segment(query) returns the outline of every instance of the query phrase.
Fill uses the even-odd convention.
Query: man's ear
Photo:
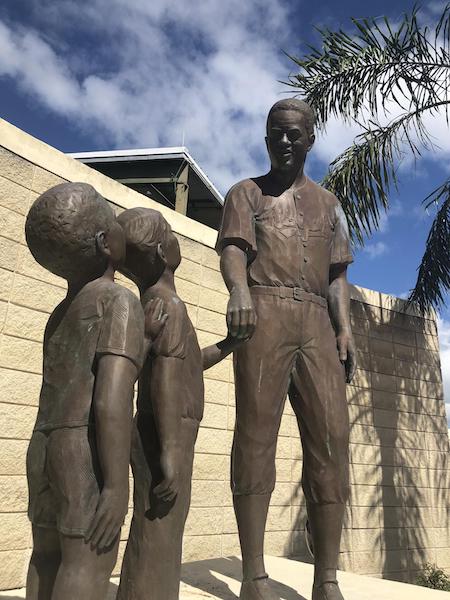
[[[309,152],[313,146],[315,141],[315,134],[313,133],[309,136],[309,140],[310,144],[307,151]]]
[[[102,256],[106,257],[110,257],[111,254],[109,246],[107,240],[106,232],[104,231],[100,231],[96,233],[95,238],[97,250]]]

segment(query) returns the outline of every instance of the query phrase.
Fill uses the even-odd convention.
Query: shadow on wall
[[[427,562],[438,562],[435,547],[449,548],[447,516],[448,498],[448,452],[449,444],[442,391],[437,335],[434,321],[400,313],[400,304],[389,306],[390,310],[364,303],[362,298],[358,301],[352,300],[351,317],[358,354],[358,370],[352,385],[347,390],[350,418],[350,460],[351,494],[345,520],[341,546],[340,567],[346,570],[412,582]],[[290,552],[299,560],[311,562],[304,539],[306,511],[300,484],[293,491],[292,504],[299,504],[290,541]]]

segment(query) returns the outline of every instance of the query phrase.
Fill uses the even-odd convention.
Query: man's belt
[[[303,301],[308,301],[319,305],[325,308],[328,306],[326,299],[313,293],[308,292],[301,288],[297,287],[273,286],[268,286],[252,285],[250,289],[251,294],[276,296],[276,297],[292,299],[300,302]]]

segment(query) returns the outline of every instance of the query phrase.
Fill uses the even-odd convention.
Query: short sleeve
[[[130,290],[117,285],[117,290],[105,305],[102,317],[102,324],[96,351],[97,356],[108,354],[123,356],[131,360],[140,371],[144,358],[144,314],[139,300]]]
[[[244,181],[231,188],[226,197],[223,211],[221,227],[219,233],[216,245],[216,251],[220,254],[227,243],[234,242],[245,250],[250,257],[255,257],[257,250],[255,231],[255,213],[252,204],[248,188]]]
[[[163,356],[184,359],[186,355],[186,348],[188,317],[184,304],[178,297],[174,297],[169,301],[164,303],[164,312],[169,316],[162,330],[156,339],[152,342],[151,353],[154,356]]]
[[[347,221],[345,214],[339,201],[336,201],[335,211],[334,232],[331,257],[331,265],[337,264],[341,264],[345,265],[353,262],[353,257],[352,257],[349,232]]]

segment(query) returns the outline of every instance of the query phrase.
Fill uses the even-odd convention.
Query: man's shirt
[[[328,293],[330,266],[337,264],[347,265],[352,262],[347,222],[339,202],[335,196],[308,178],[295,191],[289,190],[278,196],[274,195],[273,180],[266,175],[258,178],[244,180],[231,188],[226,198],[221,226],[216,247],[219,254],[227,244],[237,245],[246,251],[248,258],[248,285],[297,287],[326,298]]]

